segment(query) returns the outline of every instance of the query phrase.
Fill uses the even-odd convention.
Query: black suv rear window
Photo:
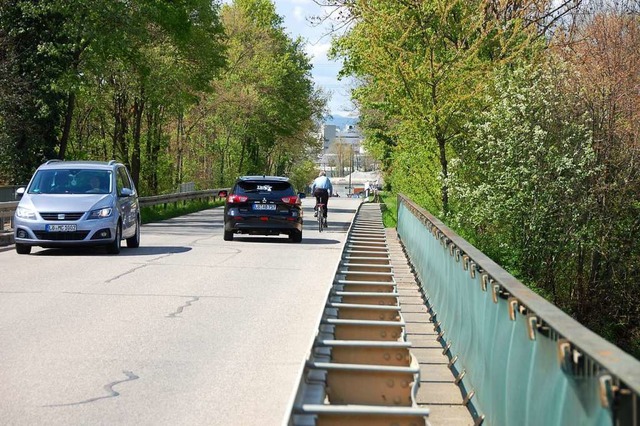
[[[239,195],[248,194],[272,195],[278,197],[294,195],[296,194],[291,184],[287,182],[259,181],[242,181],[237,183],[234,193]]]

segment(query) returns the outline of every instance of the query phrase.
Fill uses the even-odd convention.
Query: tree
[[[310,160],[304,160],[297,163],[296,165],[292,167],[291,172],[290,179],[295,188],[300,192],[304,192],[309,185],[314,179],[317,175],[317,169],[315,164]]]
[[[469,138],[457,147],[461,159],[455,161],[450,182],[456,212],[455,223],[474,242],[490,255],[525,281],[538,287],[556,303],[569,308],[573,291],[571,265],[575,263],[574,257],[583,238],[588,235],[588,220],[591,198],[588,190],[590,177],[597,172],[588,127],[564,108],[568,101],[558,90],[555,79],[561,76],[540,68],[526,66],[514,69],[508,67],[495,80],[495,94],[488,95],[487,104],[492,105],[468,125]]]
[[[230,183],[235,176],[243,174],[288,174],[296,163],[307,158],[309,149],[316,142],[312,132],[325,109],[326,101],[322,92],[315,90],[311,80],[309,59],[304,52],[301,40],[291,40],[282,27],[282,20],[276,13],[272,2],[264,0],[242,0],[223,7],[222,14],[227,40],[228,67],[211,86],[212,90],[187,119],[201,137],[206,135],[207,141],[197,142],[202,148],[200,153],[196,154],[198,164],[203,164],[203,157],[213,157],[208,167],[219,175],[214,181],[219,185]]]
[[[63,30],[64,24],[64,15],[49,3],[36,3],[18,0],[0,2],[0,43],[2,50],[0,57],[4,77],[1,86],[0,114],[2,118],[3,130],[0,143],[0,165],[6,180],[16,183],[24,183],[29,179],[33,171],[45,158],[55,158],[61,119],[63,115],[65,94],[56,85],[62,77],[71,60],[69,52],[64,50],[58,51],[58,46],[65,45],[67,38]]]
[[[563,79],[559,89],[572,96],[576,101],[566,105],[576,115],[583,115],[591,131],[598,172],[591,175],[588,190],[593,200],[588,216],[590,232],[576,252],[578,257],[575,267],[576,296],[575,313],[579,320],[634,354],[640,357],[640,289],[638,284],[640,277],[640,251],[636,239],[640,232],[640,173],[637,165],[640,158],[640,76],[637,71],[640,67],[640,23],[638,5],[625,2],[605,3],[590,13],[583,13],[570,32],[563,33],[555,41],[553,55],[572,71],[571,78]]]
[[[357,77],[360,83],[353,95],[365,118],[364,123],[375,123],[371,130],[365,129],[367,136],[373,135],[371,150],[387,156],[389,151],[411,151],[415,154],[406,165],[399,166],[393,158],[389,164],[389,157],[379,158],[393,170],[388,180],[400,185],[397,189],[405,192],[417,187],[428,194],[421,198],[435,200],[435,192],[439,191],[439,202],[428,207],[446,214],[450,208],[447,183],[449,159],[453,154],[450,144],[461,136],[464,123],[484,106],[478,103],[493,69],[501,64],[519,57],[533,55],[539,46],[540,28],[568,11],[570,2],[562,3],[556,10],[550,1],[496,2],[451,0],[447,2],[426,1],[410,2],[328,1],[329,5],[342,9],[344,19],[349,20],[348,30],[335,41],[333,53],[344,60],[343,74]],[[438,168],[426,167],[431,176],[417,176],[397,175],[423,161],[434,162]]]
[[[12,0],[0,4],[0,36],[7,51],[3,58],[4,67],[12,76],[11,81],[29,90],[15,96],[8,96],[2,110],[6,142],[2,145],[8,161],[3,169],[13,178],[26,179],[40,162],[48,158],[83,157],[86,149],[102,155],[103,159],[116,158],[130,165],[134,179],[138,183],[142,157],[141,138],[145,105],[153,100],[158,105],[176,104],[178,100],[185,106],[196,99],[193,92],[205,89],[223,63],[223,54],[220,42],[222,31],[216,5],[204,0],[189,0],[181,2],[158,2],[151,0],[128,2],[68,0],[46,0],[39,2]],[[171,86],[159,84],[170,72],[175,79]],[[72,130],[79,125],[85,133],[73,135]],[[110,148],[103,149],[108,134],[111,140]],[[19,164],[23,169],[10,171],[11,164]],[[78,105],[83,105],[85,109],[77,112]],[[89,124],[94,117],[99,122]]]

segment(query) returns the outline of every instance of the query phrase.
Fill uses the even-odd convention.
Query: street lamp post
[[[353,164],[353,150],[350,150],[350,160],[349,187],[348,194],[352,194],[352,182]]]

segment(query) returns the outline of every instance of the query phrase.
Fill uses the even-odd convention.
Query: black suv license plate
[[[258,210],[262,211],[267,210],[275,211],[276,209],[276,205],[274,204],[253,204],[253,210]]]

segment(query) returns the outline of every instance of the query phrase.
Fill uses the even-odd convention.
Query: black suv
[[[302,194],[297,195],[288,178],[272,176],[245,176],[239,178],[227,196],[224,213],[224,241],[232,241],[234,233],[272,235],[287,234],[292,242],[300,243],[302,239],[302,228],[303,224],[301,202]]]

